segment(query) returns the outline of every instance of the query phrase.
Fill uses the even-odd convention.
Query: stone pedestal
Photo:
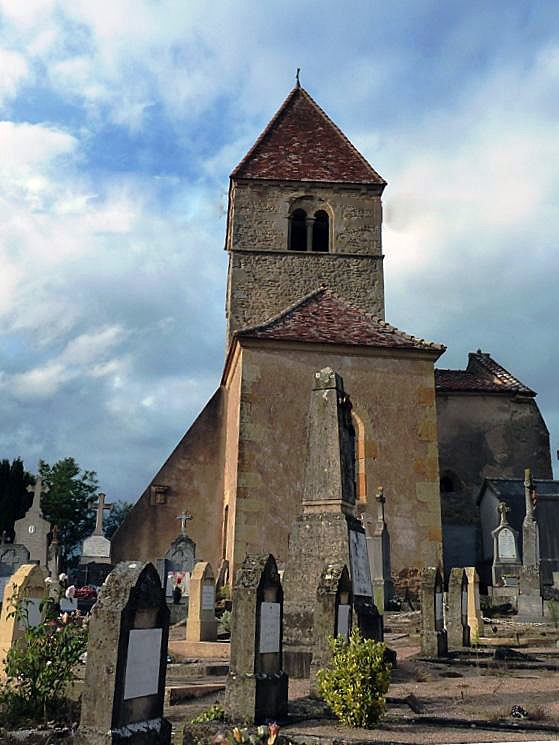
[[[231,649],[230,670],[227,680],[224,705],[227,718],[233,721],[257,723],[284,718],[287,714],[288,677],[282,670],[283,602],[283,592],[274,556],[268,555],[248,555],[237,572],[233,593],[233,605],[231,625]]]
[[[470,628],[468,624],[468,581],[466,573],[463,568],[453,568],[450,574],[448,592],[448,610],[446,620],[446,624],[448,644],[449,648],[454,649],[470,646]]]
[[[484,624],[480,606],[479,585],[479,577],[475,567],[464,567],[468,581],[468,624],[470,628],[470,638],[472,643],[476,643],[477,640],[484,635]]]
[[[195,565],[190,582],[188,616],[186,630],[186,641],[217,641],[217,621],[215,615],[215,580],[213,571],[209,562],[199,562]]]
[[[444,609],[442,577],[439,568],[429,567],[422,570],[421,577],[420,597],[421,603],[421,650],[423,655],[430,657],[446,657],[448,652],[447,634],[444,623]]]
[[[0,614],[0,679],[4,674],[4,663],[7,653],[15,642],[23,636],[26,624],[19,622],[11,615],[13,611],[12,604],[18,597],[24,598],[25,606],[27,610],[27,622],[29,626],[36,626],[41,622],[40,604],[45,598],[47,590],[44,580],[48,575],[47,569],[36,564],[26,564],[19,567],[9,579],[4,589],[2,601],[2,608]]]
[[[171,745],[171,725],[163,716],[169,620],[169,614],[158,573],[151,563],[123,562],[113,570],[104,584],[91,614],[84,690],[80,725],[77,736],[77,745]]]
[[[523,567],[520,573],[518,589],[518,619],[527,621],[540,622],[544,621],[544,601],[541,594],[540,575],[539,566]]]

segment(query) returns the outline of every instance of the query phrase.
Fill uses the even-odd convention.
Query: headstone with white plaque
[[[153,564],[140,562],[122,562],[110,573],[103,585],[91,614],[84,690],[80,725],[77,737],[78,745],[126,745],[143,745],[148,742],[154,745],[169,745],[171,740],[171,726],[163,715],[169,621],[169,613],[159,575]]]
[[[230,670],[227,681],[224,705],[227,717],[233,721],[259,723],[284,717],[287,712],[287,695],[288,679],[282,667],[283,607],[283,591],[274,556],[266,555],[248,555],[237,572],[233,593],[231,632],[231,655]]]
[[[496,529],[492,531],[494,546],[492,572],[493,587],[513,586],[517,584],[522,566],[518,544],[518,532],[509,525],[507,515],[511,508],[502,500],[497,507],[500,514],[500,523]],[[510,583],[510,578],[516,578],[516,583]]]
[[[448,652],[447,632],[445,626],[444,612],[443,581],[439,567],[428,567],[422,570],[420,591],[421,605],[421,650],[424,655],[431,657],[446,657]]]
[[[14,526],[15,532],[15,542],[24,545],[29,551],[29,561],[38,562],[43,566],[47,566],[48,539],[51,528],[50,522],[43,518],[40,503],[42,494],[48,490],[38,475],[34,486],[29,486],[27,491],[33,493],[33,501],[25,516],[15,522]]]
[[[96,524],[93,534],[84,540],[82,548],[82,553],[80,557],[80,564],[99,563],[111,564],[110,551],[111,545],[109,540],[103,536],[103,517],[104,511],[109,511],[113,509],[113,504],[105,504],[106,495],[101,492],[98,496],[98,501],[96,515]]]
[[[45,579],[48,574],[47,569],[36,564],[26,564],[19,567],[9,579],[4,588],[0,618],[0,678],[3,676],[4,662],[7,653],[14,643],[23,636],[26,626],[37,626],[41,621],[40,603],[45,599],[46,590]],[[21,602],[26,613],[26,618],[19,620],[13,616],[13,606],[15,602]]]
[[[346,564],[327,564],[323,569],[317,589],[313,621],[313,642],[312,659],[310,667],[310,684],[311,694],[319,694],[317,676],[318,671],[327,667],[331,659],[332,653],[329,640],[332,636],[348,639],[351,630],[352,612],[352,584]]]
[[[199,562],[195,565],[190,579],[189,594],[189,605],[186,629],[186,640],[195,642],[216,641],[217,637],[217,620],[215,616],[215,578],[210,562]]]

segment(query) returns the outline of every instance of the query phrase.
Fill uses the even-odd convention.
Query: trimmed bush
[[[319,690],[325,702],[340,721],[347,726],[370,728],[378,723],[386,710],[385,695],[389,687],[392,666],[385,661],[385,643],[362,639],[357,628],[354,628],[348,641],[340,637],[329,640],[332,652],[332,659],[328,668],[318,672]]]

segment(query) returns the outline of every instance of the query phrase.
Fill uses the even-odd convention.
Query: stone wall
[[[443,528],[445,539],[445,571],[449,571],[452,566],[475,565],[480,557],[480,518],[476,500],[485,477],[522,478],[526,467],[531,468],[535,478],[552,478],[548,431],[533,397],[507,395],[473,394],[437,392],[437,412],[439,443],[439,465],[441,477],[448,476],[454,484],[453,490],[441,493],[441,505]]]
[[[310,185],[307,191],[287,185],[251,182],[232,185],[230,199],[227,247],[230,252],[226,309],[229,340],[236,329],[263,322],[324,284],[350,303],[368,313],[384,317],[384,294],[381,237],[382,209],[380,195],[366,189]],[[293,203],[305,207],[310,216],[316,209],[324,209],[330,216],[330,253],[288,251],[288,219]]]
[[[234,564],[238,564],[247,552],[271,551],[282,565],[286,560],[288,532],[301,506],[306,440],[306,422],[311,392],[308,373],[328,365],[341,374],[355,410],[364,423],[367,478],[371,493],[360,502],[359,508],[376,518],[375,487],[382,483],[386,497],[386,518],[392,541],[392,568],[395,575],[405,568],[437,564],[442,553],[433,366],[433,357],[426,354],[400,351],[388,353],[377,350],[360,350],[360,354],[347,354],[347,348],[260,343],[256,346],[245,340],[242,353],[243,375],[239,440],[239,455]]]
[[[180,526],[177,516],[186,508],[194,518],[188,525],[188,533],[196,544],[197,560],[202,558],[218,565],[221,555],[220,551],[222,523],[221,519],[223,498],[224,418],[227,392],[222,386],[215,393],[134,506],[126,520],[111,541],[111,556],[114,563],[126,560],[155,560],[164,557],[171,543],[178,535]],[[152,486],[166,486],[166,491],[159,496],[154,495]]]

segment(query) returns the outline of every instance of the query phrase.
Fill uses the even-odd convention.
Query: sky
[[[226,255],[223,249],[228,177],[292,88],[300,66],[302,84],[389,183],[384,194],[386,320],[406,331],[449,346],[438,365],[463,369],[469,351],[485,350],[539,394],[537,400],[551,433],[552,454],[559,444],[557,241],[559,237],[559,16],[556,3],[535,0],[343,2],[144,0],[0,0],[0,457],[22,457],[28,469],[72,455],[83,468],[95,470],[110,499],[135,501],[218,385],[223,364]]]

